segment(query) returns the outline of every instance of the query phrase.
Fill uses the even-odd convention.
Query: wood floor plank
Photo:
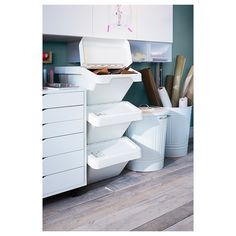
[[[154,178],[162,176],[167,175],[177,170],[182,169],[189,166],[191,166],[194,164],[191,162],[182,161],[179,163],[175,163],[176,160],[170,160],[169,162],[169,166],[164,168],[160,171],[148,172],[136,172],[135,174],[129,171],[128,174],[121,176],[120,177],[115,179],[111,182],[108,184],[110,185],[106,186],[114,191],[117,191],[131,187],[142,182],[151,181],[154,176]]]
[[[194,215],[190,216],[181,221],[166,229],[163,231],[193,231],[193,216]]]
[[[191,180],[192,178],[192,167],[188,167],[172,173],[166,176],[162,176],[144,184],[137,185],[130,188],[130,191],[123,190],[118,192],[115,192],[109,195],[88,203],[83,204],[79,206],[68,209],[61,214],[56,217],[51,218],[44,221],[44,230],[50,229],[57,230],[55,229],[64,230],[66,226],[66,230],[70,230],[74,227],[81,225],[86,225],[87,222],[92,223],[98,219],[105,217],[130,206],[137,205],[144,200],[149,201],[158,196],[165,195],[168,190],[175,188],[179,191],[186,188],[188,193],[192,186]]]
[[[171,211],[166,213],[159,217],[140,226],[134,229],[133,231],[162,231],[181,221],[186,218],[192,215],[193,215],[193,201],[191,201]]]
[[[69,208],[74,207],[81,204],[100,198],[109,194],[113,191],[105,186],[108,184],[105,182],[101,182],[101,183],[94,185],[87,186],[79,189],[78,189],[76,193],[78,195],[74,197],[69,193],[68,192],[67,196],[58,200],[57,199],[53,200],[52,199],[50,203],[50,199],[45,204],[44,202],[43,215],[45,219],[50,216],[52,217],[57,214],[64,211]]]
[[[143,172],[124,171],[122,175],[100,182],[81,188],[77,190],[78,196],[73,198],[68,195],[68,197],[59,199],[56,195],[55,200],[56,201],[52,201],[53,197],[50,199],[45,201],[43,213],[44,217],[52,216],[52,215],[56,214],[61,211],[64,211],[69,208],[78,205],[97,199],[110,194],[114,191],[118,191],[129,188],[132,186],[149,181],[154,177],[163,176],[186,167],[192,166],[192,162],[184,160],[184,158],[178,158],[176,159],[172,158],[169,160],[167,160],[168,168],[166,167],[160,171],[154,172],[143,173]]]
[[[150,200],[143,201],[117,211],[113,211],[113,212],[105,217],[99,218],[82,225],[82,226],[74,228],[73,230],[100,231],[129,231],[139,226],[172,210],[175,208],[180,206],[191,200],[192,200],[192,194],[186,189],[176,188],[162,194],[162,195]]]
[[[139,231],[151,228],[155,230],[171,229],[171,223],[176,224],[190,214],[191,210],[191,203],[193,199],[193,154],[191,151],[187,156],[179,158],[166,158],[165,163],[165,168],[159,171],[147,173],[123,171],[122,175],[78,189],[78,196],[74,197],[63,194],[54,198],[46,199],[43,209],[43,229],[47,231],[54,230],[58,231],[63,230],[139,230]],[[191,222],[184,221],[175,227],[183,227],[190,228]],[[165,222],[165,228],[160,227],[161,221]]]

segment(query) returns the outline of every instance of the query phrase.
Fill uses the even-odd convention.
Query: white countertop
[[[84,89],[82,89],[82,88],[78,86],[73,86],[75,87],[70,87],[58,88],[48,87],[44,87],[42,91],[42,94],[49,94],[64,93],[75,92],[84,91]]]

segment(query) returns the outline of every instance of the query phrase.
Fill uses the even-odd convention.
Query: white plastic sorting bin
[[[129,42],[127,40],[119,39],[111,39],[91,38],[85,37],[80,41],[79,48],[81,67],[79,66],[55,67],[55,73],[58,74],[61,82],[67,83],[81,87],[87,90],[87,104],[90,105],[105,103],[112,103],[121,101],[134,81],[141,81],[141,73],[130,68],[129,71],[133,71],[135,74],[120,74],[98,75],[88,69],[99,69],[105,67],[112,69],[126,68],[132,63],[132,59]]]
[[[88,145],[87,154],[88,152],[88,183],[92,183],[108,178],[119,175],[124,168],[130,159],[131,160],[136,159],[141,157],[141,151],[139,147],[126,137],[124,137],[117,139]]]
[[[143,120],[133,122],[128,129],[126,133],[129,138],[141,147],[142,155],[140,159],[130,161],[127,166],[130,170],[146,172],[150,171],[154,171],[162,169],[164,165],[164,156],[167,126],[168,110],[162,107],[151,107],[149,108],[141,108],[143,115]]]
[[[135,106],[128,102],[124,102],[105,104],[89,106],[87,108],[87,114],[88,112],[87,118],[88,122],[87,129],[87,143],[89,144],[109,140],[119,138],[123,135],[128,127],[132,121],[141,120],[142,118],[142,113],[139,108],[135,107]]]
[[[103,179],[118,175],[129,161],[140,157],[141,152],[139,147],[126,137],[122,137],[131,122],[142,119],[142,114],[140,110],[128,102],[121,102],[123,98],[129,89],[133,82],[141,81],[141,73],[129,68],[129,74],[118,74],[98,75],[92,72],[91,69],[100,69],[106,67],[109,69],[118,69],[127,68],[132,62],[132,57],[128,40],[118,39],[82,38],[79,47],[80,58],[81,66],[55,67],[55,73],[59,75],[60,82],[68,83],[74,85],[79,86],[87,90],[87,104],[88,116],[87,123],[88,129],[87,133],[88,163],[88,183],[92,183]]]
[[[192,106],[188,106],[190,107],[184,107],[178,108],[180,107],[172,108],[165,108],[169,110],[169,114],[170,116],[168,120],[166,141],[165,154],[166,157],[177,157],[184,156],[187,154],[188,148],[189,135],[190,123],[191,116]]]

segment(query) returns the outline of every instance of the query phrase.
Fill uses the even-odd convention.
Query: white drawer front
[[[43,178],[43,197],[46,197],[52,195],[79,187],[80,187],[86,184],[85,183],[84,168],[82,167],[80,168],[79,168],[63,172],[47,176]]]
[[[85,165],[84,151],[82,150],[78,151],[77,151],[59,155],[48,157],[44,159],[43,160],[43,176],[49,175],[64,171],[76,168],[81,167]]]
[[[82,105],[84,101],[83,96],[84,93],[82,92],[70,92],[72,93],[68,93],[50,94],[44,94],[43,97],[43,108],[49,108],[67,106]]]
[[[72,121],[68,121],[52,123],[44,124],[43,127],[43,138],[48,138],[53,137],[70,134],[76,133],[83,132],[84,128],[83,120],[74,120]]]
[[[51,138],[43,140],[43,157],[51,156],[60,154],[74,151],[83,149],[84,147],[84,134],[82,133],[77,133],[79,134],[68,135],[59,137]]]
[[[56,122],[73,120],[78,119],[82,119],[83,117],[83,106],[75,106],[73,107],[57,108],[51,109],[47,109],[43,110],[43,124],[48,123]]]

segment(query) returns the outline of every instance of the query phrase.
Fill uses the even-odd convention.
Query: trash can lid
[[[168,109],[167,109],[164,107],[140,107],[140,108],[142,112],[143,116],[163,116],[168,114],[169,113]]]

